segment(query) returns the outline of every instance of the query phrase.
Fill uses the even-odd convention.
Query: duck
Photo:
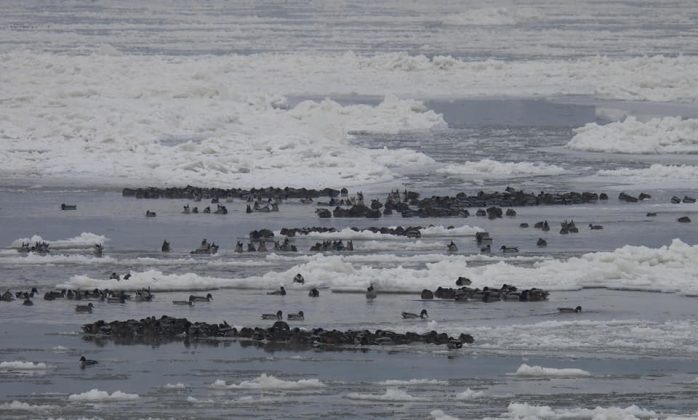
[[[250,252],[256,252],[256,249],[253,243],[251,242],[249,242],[247,246],[247,251]]]
[[[94,307],[93,303],[89,303],[88,305],[78,305],[75,307],[75,311],[79,313],[92,313],[92,311]]]
[[[492,245],[488,244],[487,245],[481,248],[480,251],[482,253],[490,253],[491,251],[491,246]]]
[[[679,218],[676,220],[680,223],[691,223],[691,219],[688,216],[684,216]]]
[[[590,231],[591,230],[602,230],[603,228],[603,226],[601,225],[597,225],[589,224]]]
[[[183,212],[181,213],[185,214],[189,214],[191,213],[190,206],[188,204],[183,206]]]
[[[448,252],[457,252],[458,250],[457,246],[456,245],[452,240],[448,245],[447,248],[448,248]]]
[[[537,241],[537,246],[540,247],[546,247],[547,245],[547,241],[545,239],[541,238],[540,237]]]
[[[582,311],[582,307],[580,306],[578,306],[574,308],[566,307],[562,307],[558,308],[559,313],[578,313]]]
[[[528,228],[529,226],[529,224],[524,222],[525,223],[520,223],[519,226],[521,228]]]
[[[305,281],[303,276],[299,273],[293,278],[293,283],[305,284],[304,283]]]
[[[309,297],[319,297],[319,292],[317,288],[311,288],[308,294]]]
[[[33,302],[32,301],[29,297],[26,297],[22,304],[25,306],[33,306]]]
[[[451,338],[452,339],[449,339],[447,343],[447,348],[450,350],[454,350],[459,349],[463,347],[463,343],[459,340]]]
[[[377,294],[372,284],[370,284],[369,287],[368,287],[365,295],[367,299],[371,300],[376,298],[377,296]]]
[[[161,247],[161,252],[165,253],[166,252],[170,252],[170,243],[166,240],[164,240]]]
[[[422,309],[419,315],[415,313],[406,312],[402,312],[402,315],[401,313],[403,319],[414,319],[419,318],[424,319],[428,318],[428,314],[426,309]]]
[[[238,241],[236,244],[234,252],[238,253],[242,253],[243,251],[243,246],[242,242]]]
[[[258,246],[257,249],[258,252],[267,252],[267,248],[264,241],[260,241]]]
[[[173,300],[172,303],[176,305],[184,305],[193,306],[193,302],[190,300],[185,301],[177,300]]]
[[[262,314],[261,318],[267,320],[282,320],[283,318],[283,314],[281,310],[278,310],[276,314]]]
[[[274,291],[270,292],[267,292],[267,295],[278,295],[285,296],[286,294],[285,288],[282,285],[279,290]]]
[[[547,221],[544,221],[544,222],[541,228],[544,231],[549,231],[550,229],[550,227]]]
[[[156,212],[148,210],[147,209],[145,217],[146,216],[147,217],[156,217]]]
[[[192,302],[209,302],[213,300],[213,297],[211,293],[209,293],[205,296],[200,296],[190,295],[189,297],[189,301]]]
[[[646,217],[656,217],[657,215],[657,213],[655,212],[647,212],[646,215]]]
[[[291,313],[287,314],[287,320],[292,321],[303,321],[304,319],[304,315],[303,311],[299,311],[298,313]]]
[[[500,248],[500,250],[504,253],[512,253],[519,252],[518,247],[508,247],[504,245],[503,244]]]
[[[94,360],[91,360],[87,359],[83,356],[81,356],[80,360],[81,368],[83,369],[86,367],[93,366],[97,364],[98,364],[98,362]]]

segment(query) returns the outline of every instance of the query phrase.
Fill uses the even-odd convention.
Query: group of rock
[[[335,347],[350,346],[403,345],[419,343],[441,345],[446,345],[450,348],[455,349],[474,342],[473,337],[465,333],[453,338],[447,334],[434,331],[422,334],[412,332],[400,333],[387,330],[327,330],[320,328],[309,329],[291,328],[285,321],[277,321],[269,328],[253,327],[243,327],[239,329],[232,327],[226,322],[215,324],[192,322],[184,318],[177,318],[163,316],[159,318],[151,317],[135,320],[106,322],[102,320],[83,325],[82,330],[86,335],[126,342],[149,342],[168,341],[180,339],[199,339],[223,337],[251,340],[256,342],[284,344],[291,348],[304,349],[316,348],[331,349]]]

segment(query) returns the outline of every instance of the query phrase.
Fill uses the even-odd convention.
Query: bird
[[[537,246],[539,247],[543,247],[547,246],[547,241],[545,239],[541,238],[540,237],[537,241]]]
[[[564,307],[558,308],[559,313],[578,313],[582,311],[582,307],[580,306],[575,307],[577,308]]]
[[[304,319],[304,315],[303,311],[299,311],[298,313],[291,313],[287,314],[287,320],[292,321],[303,321]]]
[[[23,305],[26,306],[33,306],[33,304],[32,300],[28,297],[23,301]]]
[[[79,313],[92,313],[93,307],[94,307],[93,303],[88,303],[88,305],[78,305],[75,307],[75,311]]]
[[[371,300],[376,298],[377,294],[372,284],[371,283],[367,289],[366,294],[365,294],[367,299]]]
[[[270,320],[282,320],[283,316],[282,317],[283,314],[281,310],[278,310],[276,314],[262,314],[261,318],[263,319]]]
[[[591,230],[602,230],[603,228],[603,226],[601,225],[597,225],[589,224],[590,231]]]
[[[428,318],[428,314],[426,309],[422,309],[422,310],[419,315],[415,313],[406,312],[402,312],[402,318],[405,319],[414,319],[419,318],[424,319]]]
[[[94,360],[91,360],[87,359],[83,356],[81,356],[80,361],[82,370],[83,369],[89,366],[93,366],[97,364],[98,364],[98,362]]]
[[[458,250],[457,246],[456,245],[452,240],[447,246],[448,252],[457,252]]]
[[[209,292],[206,296],[202,296],[190,295],[189,300],[191,302],[209,302],[213,300],[213,296]]]
[[[311,297],[319,297],[319,292],[317,288],[313,288],[309,291],[308,295]]]
[[[488,244],[487,245],[481,248],[480,251],[482,253],[487,253],[491,252],[491,246],[492,245]]]
[[[504,245],[503,244],[500,248],[501,251],[505,253],[512,253],[519,252],[518,247],[508,247]]]
[[[267,292],[267,295],[278,295],[285,296],[286,294],[285,288],[282,285],[279,290],[274,291],[270,292]]]

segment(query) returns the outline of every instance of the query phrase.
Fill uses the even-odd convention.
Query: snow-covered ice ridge
[[[143,178],[162,185],[185,184],[260,186],[340,186],[394,180],[396,168],[416,170],[435,163],[429,156],[410,150],[365,149],[351,143],[350,131],[395,133],[404,130],[429,130],[446,128],[444,119],[413,98],[478,96],[483,95],[544,95],[578,94],[620,99],[696,101],[698,81],[698,57],[583,58],[574,60],[518,61],[468,61],[447,56],[430,57],[397,53],[368,55],[346,54],[271,54],[179,57],[94,54],[77,56],[19,51],[0,54],[0,77],[4,88],[0,109],[0,165],[4,176],[22,177],[67,178],[95,185],[140,183]],[[287,110],[286,95],[325,95],[329,93],[385,95],[379,105],[341,105],[331,100],[305,101]]]
[[[676,238],[670,245],[657,248],[628,245],[611,252],[596,252],[565,260],[554,259],[537,262],[530,268],[503,262],[481,266],[469,266],[469,257],[445,255],[433,262],[424,263],[424,268],[409,268],[401,266],[390,268],[376,268],[362,264],[353,264],[346,256],[317,256],[308,261],[281,272],[269,272],[263,275],[244,278],[217,278],[190,273],[178,274],[165,274],[156,270],[134,272],[128,282],[97,279],[82,275],[75,276],[57,287],[90,289],[94,288],[129,289],[149,287],[153,290],[196,290],[226,288],[273,289],[284,283],[289,288],[293,288],[291,281],[297,272],[302,272],[305,278],[305,287],[326,287],[338,290],[364,290],[371,282],[378,291],[400,291],[419,292],[425,288],[431,289],[452,284],[443,280],[465,276],[473,280],[473,287],[498,286],[509,281],[503,279],[516,279],[516,286],[523,288],[537,287],[552,290],[574,290],[586,287],[606,287],[691,294],[698,293],[698,245],[689,245]]]
[[[670,153],[698,153],[698,119],[684,119],[676,117],[653,118],[647,121],[641,121],[633,117],[629,117],[624,120],[604,125],[590,123],[575,130],[576,134],[570,141],[567,146],[573,149],[586,151],[647,154]]]

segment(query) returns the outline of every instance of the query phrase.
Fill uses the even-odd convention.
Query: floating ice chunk
[[[326,386],[325,384],[317,379],[301,379],[297,381],[286,381],[263,373],[258,377],[249,381],[243,381],[238,384],[228,384],[223,380],[218,379],[210,385],[210,388],[217,389],[257,389],[280,390],[288,390],[312,388],[322,388]]]
[[[137,394],[131,394],[120,391],[116,391],[110,394],[109,392],[100,390],[96,388],[80,394],[71,394],[68,398],[69,401],[121,401],[136,400],[141,397]]]
[[[591,374],[585,370],[573,368],[547,368],[539,366],[530,366],[524,363],[519,367],[515,373],[516,376],[529,377],[582,377],[591,376]]]
[[[485,395],[483,391],[475,391],[468,388],[466,390],[456,395],[456,399],[461,400],[472,400],[476,399],[481,398]]]
[[[35,370],[45,370],[50,368],[46,363],[41,362],[35,363],[36,362],[14,361],[10,361],[8,362],[4,361],[0,363],[0,371],[12,371]]]
[[[442,168],[437,169],[437,172],[457,176],[466,176],[469,178],[480,178],[484,179],[495,178],[509,178],[525,176],[535,176],[558,175],[564,173],[565,169],[559,166],[540,162],[502,162],[490,159],[484,159],[479,161],[467,161],[462,164],[449,164]]]
[[[397,388],[387,388],[385,393],[377,395],[375,394],[351,393],[347,394],[345,398],[356,400],[378,401],[389,402],[399,402],[422,401],[427,401],[427,399],[413,396],[409,394],[405,391]]]
[[[57,406],[49,405],[34,405],[24,402],[13,400],[12,402],[0,404],[0,411],[6,410],[11,411],[44,411],[53,410],[58,408]]]

